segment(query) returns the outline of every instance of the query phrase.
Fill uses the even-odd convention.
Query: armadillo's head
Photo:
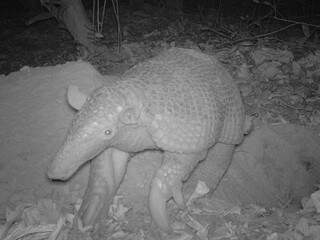
[[[115,142],[117,138],[117,133],[120,125],[119,121],[129,123],[136,120],[135,111],[132,111],[132,107],[128,107],[124,97],[120,92],[111,90],[112,88],[101,87],[94,92],[91,97],[86,99],[74,119],[64,142],[51,163],[48,170],[48,177],[54,179],[65,180],[72,176],[75,171],[82,165],[96,156],[107,148],[112,146]]]

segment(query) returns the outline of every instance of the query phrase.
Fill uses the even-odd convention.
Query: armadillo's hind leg
[[[168,232],[172,230],[171,229],[168,218],[166,208],[166,202],[172,197],[179,206],[184,206],[184,202],[182,194],[182,182],[187,179],[190,173],[194,168],[200,160],[204,159],[207,153],[207,151],[198,153],[184,154],[165,152],[164,155],[164,159],[161,168],[157,171],[155,176],[152,181],[150,193],[149,198],[149,205],[151,214],[153,219],[158,226],[163,230]]]
[[[227,172],[231,164],[235,146],[232,144],[217,143],[213,148],[209,155],[207,159],[199,165],[199,170],[191,177],[195,177],[195,180],[199,178],[205,182],[210,189],[209,196],[212,196],[215,191],[219,186],[224,176]],[[196,174],[202,175],[198,177]]]
[[[83,226],[93,226],[97,221],[103,209],[107,209],[112,202],[113,198],[118,187],[124,175],[128,160],[129,154],[115,149],[108,149],[96,158],[97,159],[92,160],[90,167],[90,172],[88,185],[78,214],[82,222]]]

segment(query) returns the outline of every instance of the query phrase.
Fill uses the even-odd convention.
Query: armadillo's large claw
[[[160,228],[164,231],[169,232],[173,230],[170,225],[166,207],[166,203],[172,196],[175,201],[180,207],[184,207],[184,202],[181,189],[182,183],[179,184],[171,185],[157,177],[155,177],[152,182],[151,187],[149,198],[149,206],[151,214],[153,220],[158,226]]]

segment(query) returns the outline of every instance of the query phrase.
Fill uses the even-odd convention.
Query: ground
[[[195,17],[175,18],[171,15],[153,15],[153,21],[148,21],[150,10],[123,11],[124,40],[121,49],[121,61],[107,62],[97,56],[83,59],[78,47],[67,32],[53,18],[27,27],[23,24],[27,19],[20,16],[2,19],[0,25],[6,30],[1,32],[0,62],[0,84],[0,140],[1,157],[0,164],[0,238],[9,239],[47,237],[62,239],[68,228],[81,199],[87,176],[86,167],[67,183],[51,183],[45,176],[46,166],[62,140],[74,113],[65,102],[65,90],[69,84],[77,84],[88,93],[106,79],[101,75],[119,75],[131,66],[171,46],[176,46],[197,48],[209,54],[215,54],[235,78],[241,91],[247,113],[252,119],[254,128],[246,138],[245,142],[237,148],[232,167],[214,198],[203,197],[189,202],[188,210],[181,211],[170,202],[170,212],[175,227],[181,231],[171,239],[320,239],[319,215],[319,193],[314,185],[318,182],[319,171],[320,79],[320,48],[310,39],[306,41],[296,28],[290,38],[280,41],[273,38],[254,39],[235,42],[215,36],[213,27],[202,23]],[[147,153],[133,159],[122,187],[109,213],[111,217],[103,220],[103,229],[94,238],[123,239],[167,239],[150,222],[150,217],[144,205],[149,182],[153,172],[159,164],[159,153]],[[109,37],[102,43],[116,49],[114,28],[109,20],[104,34]],[[203,196],[201,183],[198,188],[193,194]]]

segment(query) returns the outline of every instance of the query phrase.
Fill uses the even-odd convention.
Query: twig
[[[106,1],[108,0],[104,0],[103,8],[102,9],[102,13],[100,10],[100,0],[93,0],[93,4],[92,17],[93,30],[100,34],[101,35],[94,34],[94,38],[98,37],[100,38],[102,37],[102,33],[104,21],[106,5]],[[96,30],[95,27],[95,22],[97,26],[96,25]]]
[[[102,17],[101,22],[102,22],[101,25],[101,31],[100,34],[102,31],[103,24],[104,22],[105,13],[106,5],[106,1],[108,0],[104,0],[103,11],[102,10],[102,15],[101,19]]]
[[[297,25],[297,23],[293,23],[277,30],[263,34],[258,35],[251,37],[240,39],[234,41],[230,41],[226,43],[220,44],[222,45],[217,46],[217,48],[224,47],[226,45],[233,45],[240,42],[247,41],[251,41],[260,38],[266,37],[274,34],[285,30],[296,25]]]
[[[100,15],[99,16],[100,8],[100,4],[99,0],[97,0],[96,16],[97,28],[97,32],[99,32],[100,27],[100,23],[99,19]]]
[[[274,19],[281,21],[292,23],[297,24],[310,26],[318,28],[320,28],[320,25],[317,25],[303,22],[299,21],[297,21],[286,19],[280,18],[276,16],[274,16]]]
[[[121,38],[121,29],[119,15],[119,7],[118,0],[114,0],[110,1],[112,2],[114,12],[116,17],[117,25],[117,37],[118,39],[117,38],[118,46],[118,53],[120,52]]]
[[[228,36],[222,33],[221,33],[214,29],[209,27],[203,27],[199,30],[204,31],[211,31],[221,36],[230,40],[232,39]]]
[[[94,14],[95,16],[95,6],[96,8],[95,4],[96,2],[97,1],[93,0],[93,6],[92,13],[92,17],[93,31],[95,31],[95,19],[94,21],[95,17]]]

